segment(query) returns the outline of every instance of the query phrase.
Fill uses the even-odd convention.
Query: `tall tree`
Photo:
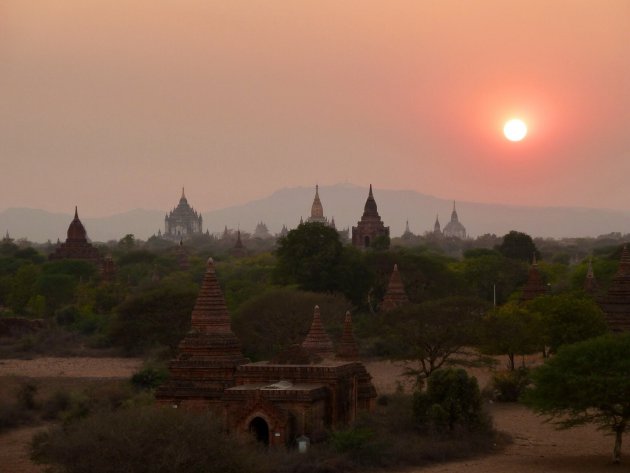
[[[533,373],[534,388],[525,395],[525,402],[536,411],[549,417],[561,428],[568,428],[588,423],[598,424],[600,429],[611,431],[615,437],[612,462],[619,463],[621,458],[621,448],[623,435],[630,424],[630,336],[630,332],[619,335],[607,335],[575,344],[562,347],[555,356],[550,359]]]
[[[496,247],[497,250],[507,258],[517,259],[529,262],[531,261],[534,253],[538,259],[540,255],[530,235],[513,230],[504,236],[501,244]]]

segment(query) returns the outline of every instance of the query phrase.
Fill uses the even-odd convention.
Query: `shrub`
[[[469,376],[464,369],[447,368],[435,371],[428,379],[427,392],[415,392],[413,408],[415,418],[421,428],[427,428],[434,429],[439,432],[452,432],[460,428],[467,430],[488,429],[489,422],[482,409],[482,400],[476,378]]]
[[[159,366],[151,364],[147,364],[139,371],[133,374],[131,381],[134,386],[144,389],[155,389],[167,379],[168,375],[168,370],[163,366]]]
[[[513,371],[499,372],[494,374],[492,380],[494,397],[497,401],[504,402],[516,402],[531,382],[528,369],[523,367]]]
[[[215,472],[234,473],[247,472],[254,473],[266,471],[266,460],[257,449],[251,447],[245,448],[225,433],[216,420],[207,413],[193,413],[180,410],[147,407],[131,409],[123,409],[113,413],[100,413],[63,427],[56,427],[35,437],[32,444],[32,459],[38,463],[50,464],[67,473],[111,473],[125,471],[137,473],[152,473],[167,472],[190,473]]]
[[[329,441],[334,450],[339,453],[343,453],[352,451],[355,452],[363,449],[366,447],[367,443],[373,436],[374,432],[365,428],[355,428],[357,427],[343,430],[338,430],[331,433]]]

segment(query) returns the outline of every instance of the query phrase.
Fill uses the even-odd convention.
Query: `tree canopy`
[[[550,359],[533,373],[534,388],[525,394],[525,402],[539,413],[550,416],[560,428],[567,428],[588,423],[593,423],[615,435],[615,443],[613,451],[613,462],[620,462],[622,437],[630,423],[630,332],[619,335],[608,335],[561,347],[556,355]]]

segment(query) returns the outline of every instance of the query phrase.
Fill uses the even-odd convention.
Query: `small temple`
[[[624,245],[622,252],[618,269],[612,280],[607,293],[600,302],[600,306],[605,314],[608,325],[613,332],[625,332],[630,331],[630,253],[626,245]]]
[[[538,268],[538,266],[535,253],[530,267],[527,281],[522,290],[520,301],[524,302],[532,300],[540,296],[546,295],[548,292]]]
[[[74,217],[69,226],[67,232],[67,237],[64,243],[59,243],[54,252],[49,255],[49,260],[70,259],[77,259],[88,260],[97,263],[101,263],[101,257],[98,251],[87,239],[87,233],[78,215],[78,209],[75,205],[75,212]]]
[[[456,210],[455,201],[453,201],[453,209],[451,215],[451,219],[445,226],[442,233],[445,237],[464,239],[466,238],[466,230],[464,226],[459,222],[458,215]],[[436,221],[439,229],[439,224],[436,217]]]
[[[442,234],[441,228],[439,220],[439,215],[436,215],[433,232],[436,235],[441,236]]]
[[[232,330],[225,300],[216,277],[213,260],[209,259],[199,295],[191,316],[191,329],[178,346],[179,355],[169,363],[170,378],[156,391],[157,402],[165,406],[192,409],[211,409],[224,421],[227,430],[237,435],[246,436],[252,435],[266,445],[293,445],[298,437],[306,436],[315,441],[324,437],[327,430],[334,427],[347,426],[357,418],[359,412],[373,410],[376,392],[365,366],[358,361],[358,350],[352,334],[351,317],[346,313],[343,335],[336,354],[331,340],[322,325],[318,306],[314,311],[313,323],[302,345],[293,346],[273,360],[250,363],[243,355],[240,342]]]
[[[404,287],[398,268],[397,264],[395,264],[389,280],[388,287],[381,305],[381,310],[384,312],[388,312],[405,305],[409,303],[408,297],[405,291]]]
[[[361,219],[358,223],[356,227],[352,226],[352,244],[356,247],[364,249],[369,248],[378,237],[389,237],[390,234],[389,227],[385,227],[378,212],[376,202],[374,198],[371,184],[370,184],[368,197],[364,207],[364,212]]]
[[[172,240],[176,241],[196,235],[202,235],[202,216],[189,205],[185,193],[184,188],[182,188],[182,194],[178,204],[172,211],[165,216],[165,231],[163,237]]]
[[[253,234],[254,239],[255,238],[262,239],[269,239],[273,238],[273,237],[269,231],[267,226],[264,222],[260,221],[257,225]]]

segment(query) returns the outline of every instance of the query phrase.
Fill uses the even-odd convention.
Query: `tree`
[[[530,235],[513,230],[504,236],[502,242],[496,249],[507,258],[517,259],[530,262],[534,254],[538,258],[540,255]]]
[[[620,463],[622,438],[630,423],[630,336],[630,332],[619,335],[607,335],[575,344],[561,347],[558,353],[533,373],[534,388],[525,394],[525,402],[537,412],[548,416],[561,428],[568,428],[588,423],[598,424],[600,429],[612,431],[615,436],[613,455],[613,462]]]
[[[562,294],[560,295],[538,297],[527,304],[528,310],[541,314],[542,332],[542,340],[549,349],[550,354],[556,352],[560,346],[574,343],[602,335],[608,331],[604,315],[599,306],[591,298],[578,297],[572,294]]]
[[[322,321],[331,338],[338,338],[341,334],[346,311],[350,309],[350,302],[342,296],[301,291],[294,288],[281,288],[270,290],[242,304],[232,317],[232,328],[242,342],[247,356],[255,360],[268,359],[292,345],[302,343],[312,323],[314,306],[319,304]]]
[[[282,283],[295,283],[305,290],[320,292],[334,292],[337,288],[335,281],[335,270],[341,258],[343,248],[338,233],[335,229],[320,223],[304,223],[288,233],[286,237],[280,239],[276,253],[278,261],[275,274]]]
[[[483,333],[481,347],[484,353],[492,355],[508,355],[508,369],[512,372],[515,368],[515,356],[534,353],[542,346],[540,322],[535,314],[514,303],[509,303],[485,315],[482,328]]]
[[[386,315],[393,326],[388,336],[394,336],[400,351],[394,355],[405,360],[418,361],[418,368],[407,368],[407,374],[416,377],[420,383],[445,364],[465,363],[463,359],[456,359],[454,356],[468,354],[464,348],[477,342],[479,324],[484,313],[488,307],[487,303],[479,299],[470,297],[449,297],[417,305],[413,304]]]
[[[489,427],[490,423],[483,413],[481,395],[476,378],[468,375],[464,369],[447,368],[438,370],[429,378],[426,392],[417,391],[414,395],[413,404],[414,417],[422,425],[428,425],[438,430],[445,430],[452,432],[458,427],[472,430],[484,427]]]

